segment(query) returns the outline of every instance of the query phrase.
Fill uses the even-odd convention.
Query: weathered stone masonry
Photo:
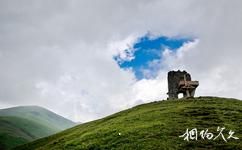
[[[178,94],[182,93],[185,98],[194,97],[195,91],[199,84],[199,82],[197,81],[191,81],[191,75],[185,71],[181,71],[180,70],[176,71],[172,71],[168,72],[168,93],[167,93],[169,97],[167,98],[170,99],[176,99],[178,98]]]

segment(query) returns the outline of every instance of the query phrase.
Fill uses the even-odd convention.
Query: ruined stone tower
[[[168,72],[168,93],[167,93],[169,97],[167,98],[170,99],[176,99],[178,98],[178,94],[182,93],[184,98],[194,97],[195,91],[199,84],[199,82],[197,81],[191,81],[191,77],[190,74],[185,71],[181,71],[179,70],[177,71],[172,71]]]

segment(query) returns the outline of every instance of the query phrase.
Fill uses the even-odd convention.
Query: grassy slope
[[[164,101],[154,102],[137,106],[133,108],[115,114],[105,118],[80,125],[51,136],[26,144],[17,148],[18,150],[23,149],[25,150],[30,149],[72,149],[147,149],[210,149],[242,149],[242,101],[232,99],[216,98],[209,98],[204,97],[191,100],[184,100]],[[221,138],[214,141],[204,140],[192,141],[188,142],[178,137],[186,131],[186,128],[197,128],[200,130],[208,128],[213,133],[217,135],[217,131],[216,130],[218,126],[225,126],[226,128],[224,134],[227,136],[229,129],[235,131],[235,135],[241,139],[237,140],[229,140],[226,144]]]
[[[26,119],[15,117],[0,117],[0,149],[5,149],[12,148],[18,145],[32,141],[39,138],[53,134],[54,134],[54,131],[50,128],[47,127],[49,126],[44,126],[42,125]]]
[[[23,118],[34,121],[37,123],[45,125],[47,125],[54,130],[57,131],[63,130],[71,127],[75,125],[75,123],[65,118],[46,109],[38,106],[20,106],[18,107],[14,107],[0,110],[0,116],[13,116]]]
[[[75,125],[76,124],[71,121],[66,119],[48,110],[41,107],[35,106],[23,106],[19,107],[14,107],[6,109],[1,109],[0,112],[0,149],[6,149],[32,141],[39,138],[51,135],[60,131],[66,129]]]

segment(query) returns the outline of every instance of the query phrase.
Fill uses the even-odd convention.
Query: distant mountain
[[[42,107],[36,106],[17,106],[19,107],[14,107],[0,110],[0,116],[12,116],[19,117],[34,121],[41,124],[47,125],[57,131],[66,129],[71,127],[76,124],[75,123],[61,116],[46,109]]]
[[[77,124],[73,122],[44,108],[37,106],[18,106],[20,107],[15,107],[4,109],[0,109],[0,149],[7,149],[12,148],[18,145],[23,144],[30,141],[53,134],[68,128],[72,127]]]
[[[13,117],[3,116],[5,117],[0,117],[0,149],[6,149],[14,147],[17,145],[23,144],[36,139],[50,135],[55,133],[58,132],[58,131],[48,127],[48,126],[43,125],[30,120],[18,117]]]
[[[41,149],[46,150],[51,149],[55,150],[59,149],[74,150],[84,149],[85,150],[96,149],[115,149],[119,150],[128,149],[156,150],[171,149],[189,149],[187,150],[199,149],[203,150],[208,149],[221,149],[242,150],[242,101],[239,100],[213,97],[199,97],[201,98],[177,100],[171,100],[155,102],[140,105],[132,108],[95,121],[88,122],[66,130],[51,136],[44,138],[16,147],[17,150],[28,150]],[[198,131],[198,139],[186,141],[181,135],[185,134],[188,128],[189,134],[195,127]],[[227,140],[227,143],[221,136],[217,140],[207,139],[207,134],[211,133],[215,136],[219,135],[218,127],[225,127],[223,134]],[[239,137],[239,141],[233,138],[227,139],[230,130],[234,131],[234,137]],[[205,132],[208,128],[208,132],[204,133],[205,139],[202,139],[199,131],[204,130]],[[195,132],[194,132],[187,136],[194,138]]]

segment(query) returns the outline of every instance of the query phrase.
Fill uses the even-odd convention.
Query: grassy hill
[[[35,122],[31,121],[30,120],[16,117],[0,117],[0,149],[6,149],[16,147],[14,146],[18,145],[32,141],[39,138],[53,134],[58,131],[55,131],[47,126],[42,125]]]
[[[8,149],[37,139],[43,137],[56,133],[62,130],[66,129],[75,125],[75,123],[60,116],[46,109],[36,106],[22,106],[20,107],[16,107],[5,109],[1,109],[0,112],[0,149]]]
[[[63,130],[71,127],[76,124],[75,123],[61,116],[46,109],[42,107],[36,106],[17,106],[19,107],[14,107],[0,110],[0,116],[12,116],[19,117],[34,121],[41,124],[47,125],[54,130],[57,131]]]
[[[67,149],[65,150],[84,149],[142,149],[154,150],[161,149],[199,149],[203,150],[208,149],[242,149],[242,101],[233,99],[205,97],[200,97],[200,98],[181,100],[175,100],[154,102],[137,106],[135,107],[98,120],[79,125],[61,132],[57,134],[44,138],[35,141],[16,148],[17,150],[40,149],[44,150],[49,149]],[[218,126],[227,128],[222,132],[227,139],[229,130],[233,130],[235,135],[240,140],[230,139],[226,142],[220,137],[215,140],[202,140],[200,136],[197,141],[184,141],[184,139],[179,136],[184,134],[187,128],[191,129],[196,127],[199,131],[207,129],[216,136],[218,135],[217,128]]]

